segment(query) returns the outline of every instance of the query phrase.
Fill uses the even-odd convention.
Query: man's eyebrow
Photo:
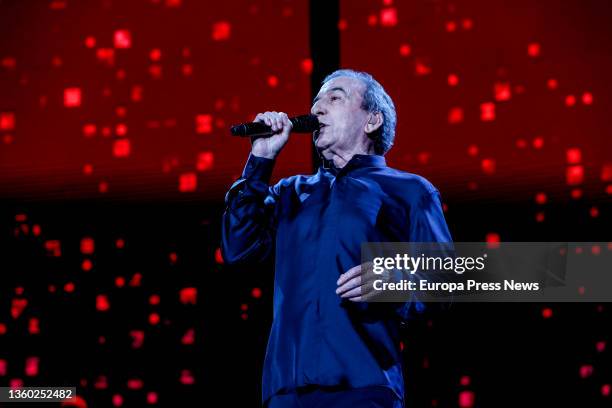
[[[344,93],[346,97],[349,94],[341,87],[334,87],[325,92],[326,93],[332,92],[335,91],[340,91]],[[314,105],[320,98],[317,94],[312,103]]]

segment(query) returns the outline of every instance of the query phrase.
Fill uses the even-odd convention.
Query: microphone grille
[[[315,131],[319,129],[320,125],[317,116],[313,115],[302,115],[296,117],[292,119],[293,127],[293,132],[302,133],[310,133]]]

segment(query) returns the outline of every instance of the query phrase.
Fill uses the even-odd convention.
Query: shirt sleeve
[[[420,200],[411,207],[409,215],[409,242],[453,242],[443,213],[440,194],[436,189],[428,193],[423,195]]]
[[[275,210],[278,199],[278,192],[274,187],[270,187],[269,183],[274,165],[274,160],[255,156],[251,154],[249,157],[241,177],[232,185],[225,198],[225,209],[222,219],[222,237],[221,248],[224,261],[229,264],[250,262],[255,263],[266,262],[274,251],[275,229]]]
[[[439,191],[434,189],[425,194],[423,194],[419,200],[411,206],[409,213],[408,242],[430,242],[453,243],[452,238],[445,219],[444,215]],[[396,311],[402,321],[406,321],[427,311],[441,311],[446,310],[450,307],[451,303],[429,302],[426,304],[418,300],[412,292],[411,297],[397,308]],[[413,277],[418,278],[420,274],[416,273]]]

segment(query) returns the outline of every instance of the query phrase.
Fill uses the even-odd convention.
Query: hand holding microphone
[[[252,145],[252,154],[259,157],[274,159],[280,152],[287,142],[291,131],[303,133],[311,133],[320,128],[317,117],[313,115],[306,115],[290,118],[283,112],[266,112],[257,114],[253,122],[232,126],[231,133],[236,136],[250,136]]]

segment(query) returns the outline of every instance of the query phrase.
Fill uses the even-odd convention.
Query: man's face
[[[351,152],[356,144],[362,142],[366,138],[365,127],[368,120],[368,112],[362,109],[363,94],[365,90],[365,86],[359,79],[350,77],[338,77],[329,81],[322,86],[311,109],[311,113],[317,116],[323,128],[314,133],[316,147],[326,159],[330,160],[334,154],[341,155],[346,152]]]

